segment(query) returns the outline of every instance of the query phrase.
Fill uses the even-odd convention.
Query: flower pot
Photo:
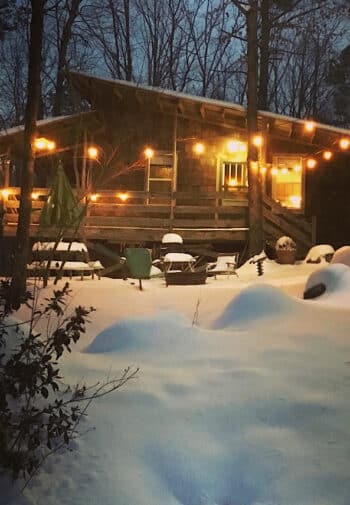
[[[281,264],[294,264],[296,260],[296,250],[282,250],[284,249],[278,250],[277,248],[276,252],[277,262]]]

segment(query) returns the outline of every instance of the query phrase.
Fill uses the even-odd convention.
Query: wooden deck
[[[233,241],[244,242],[248,237],[248,203],[246,190],[235,193],[216,192],[207,194],[178,192],[171,196],[148,192],[117,190],[102,190],[96,192],[98,200],[89,202],[85,219],[79,230],[66,230],[66,236],[73,235],[89,240],[104,240],[117,243],[129,243],[160,242],[163,235],[170,231],[180,234],[186,242],[229,242]],[[304,252],[315,243],[315,223],[309,223],[301,216],[296,215],[284,208],[266,195],[264,201],[264,226],[266,237],[273,240],[284,234],[292,237],[298,243],[298,249]],[[20,188],[9,188],[9,194],[4,200],[4,236],[15,236],[18,218]],[[33,207],[30,232],[33,238],[44,236],[48,238],[57,236],[57,228],[39,230],[39,214],[48,195],[49,189],[35,188],[33,192],[37,198],[32,201]],[[128,199],[123,203],[120,196],[127,193]]]
[[[108,190],[96,191],[98,196],[96,201],[89,201],[87,212],[83,225],[78,231],[78,236],[82,236],[87,239],[97,239],[115,242],[159,242],[165,233],[171,231],[181,234],[185,240],[189,240],[193,242],[238,241],[243,241],[247,240],[248,224],[248,203],[245,191],[233,196],[232,193],[212,193],[203,195],[196,193],[174,193],[172,197],[161,194],[147,192]],[[4,236],[15,236],[18,219],[19,198],[20,188],[9,188],[9,194],[4,203]],[[31,236],[35,237],[43,234],[38,225],[40,212],[48,195],[48,189],[35,188],[33,192],[37,198],[32,200]],[[58,234],[56,229],[45,229],[45,237],[50,238]],[[128,194],[128,200],[121,204],[120,194]],[[72,234],[72,230],[67,230],[67,235]],[[198,204],[193,206],[193,200]]]

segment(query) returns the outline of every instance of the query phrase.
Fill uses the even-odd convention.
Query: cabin
[[[139,85],[131,82],[107,79],[71,71],[68,79],[87,111],[73,115],[46,119],[38,122],[38,132],[31,232],[33,240],[38,236],[38,216],[45,200],[58,163],[62,163],[69,179],[78,196],[88,202],[86,216],[78,233],[89,241],[122,246],[126,244],[145,244],[155,247],[169,230],[181,234],[187,244],[210,247],[219,250],[238,250],[243,249],[249,235],[247,143],[252,140],[258,147],[259,159],[254,168],[259,171],[264,205],[264,229],[266,241],[273,241],[282,235],[288,234],[297,242],[299,252],[304,253],[314,243],[329,242],[337,246],[348,242],[350,212],[347,195],[349,183],[350,130],[262,111],[258,113],[259,134],[253,139],[247,139],[246,107],[228,102],[190,95],[184,93]],[[0,180],[3,211],[3,235],[8,237],[15,236],[18,213],[23,128],[17,127],[0,133]],[[46,238],[54,237],[55,230],[46,230]]]

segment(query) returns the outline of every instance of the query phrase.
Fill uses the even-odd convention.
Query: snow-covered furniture
[[[319,263],[323,260],[327,261],[327,262],[331,261],[335,251],[334,250],[333,246],[332,246],[328,244],[321,244],[312,247],[305,258],[305,262],[308,263]]]
[[[96,274],[100,280],[103,266],[99,260],[95,261],[90,261],[87,248],[85,244],[81,242],[62,242],[57,243],[53,242],[36,242],[32,248],[32,262],[27,267],[28,273],[33,276],[43,277],[47,277],[51,275],[60,276],[69,276],[71,279],[73,275],[79,275],[83,281],[85,275],[91,275],[92,279]]]
[[[175,233],[167,233],[162,237],[161,250],[161,255],[163,256],[168,253],[178,253],[183,252],[183,240],[181,236]]]
[[[164,268],[165,272],[174,271],[193,271],[194,263],[195,265],[196,259],[192,255],[185,253],[178,253],[174,252],[165,254],[163,260]]]
[[[228,275],[226,276],[234,275],[238,276],[236,269],[238,265],[239,255],[240,253],[236,252],[229,255],[219,255],[216,262],[212,262],[207,264],[207,272],[208,276],[213,276],[216,278],[217,275]]]

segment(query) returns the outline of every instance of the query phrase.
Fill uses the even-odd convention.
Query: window
[[[222,189],[232,191],[237,187],[248,186],[247,163],[245,162],[223,162],[222,169]]]
[[[302,209],[303,197],[303,181],[302,158],[297,156],[278,156],[273,159],[272,182],[272,198],[278,202],[284,207],[292,209]]]

